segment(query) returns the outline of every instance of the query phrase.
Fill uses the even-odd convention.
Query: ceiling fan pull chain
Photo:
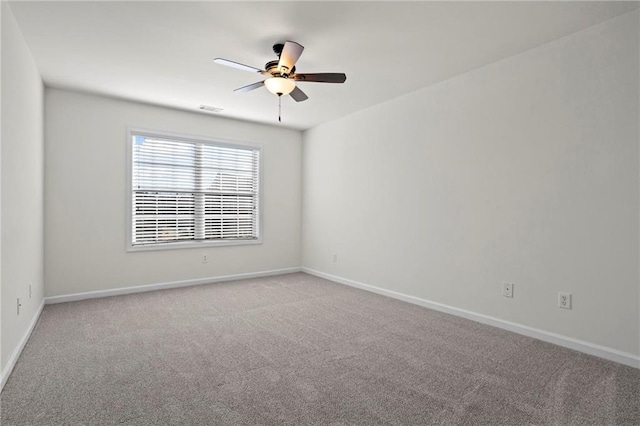
[[[280,94],[278,94],[279,106],[279,118],[278,116],[279,122],[281,122],[281,103],[282,95]]]

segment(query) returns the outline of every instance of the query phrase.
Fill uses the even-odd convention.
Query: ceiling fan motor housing
[[[265,70],[271,74],[271,75],[276,76],[287,77],[295,73],[295,69],[296,70],[295,66],[287,73],[282,73],[278,70],[279,60],[272,60],[274,61],[270,61],[265,64]]]

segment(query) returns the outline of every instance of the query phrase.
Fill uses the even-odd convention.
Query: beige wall
[[[639,351],[638,260],[639,205],[638,158],[638,12],[636,11],[540,47],[312,129],[303,133],[303,266],[310,269],[638,355]],[[573,293],[573,310],[557,309],[557,291]],[[502,280],[515,281],[514,299],[500,296]],[[338,254],[338,262],[332,262],[332,253]]]
[[[4,371],[8,361],[18,347],[43,299],[43,85],[28,48],[7,3],[1,1],[2,13],[2,58],[2,130],[0,151],[1,199],[1,224],[0,289],[2,305],[1,316],[1,370]],[[19,316],[16,309],[17,297],[21,300],[22,306]],[[29,284],[32,284],[32,295],[29,299]]]
[[[300,267],[301,259],[301,132],[292,130],[226,119],[210,115],[175,110],[55,89],[47,89],[45,95],[45,159],[45,236],[45,260],[46,296],[54,296],[135,286]],[[263,244],[234,246],[137,252],[126,252],[126,172],[127,126],[214,138],[221,138],[262,144],[263,206]],[[205,264],[200,261],[204,253],[210,260]]]

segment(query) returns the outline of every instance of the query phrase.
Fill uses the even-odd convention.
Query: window
[[[260,165],[260,147],[234,144],[130,131],[130,193],[131,211],[129,247],[133,249],[146,249],[228,244],[260,243],[259,223],[260,201],[259,187]]]

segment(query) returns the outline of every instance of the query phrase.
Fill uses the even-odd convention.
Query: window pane
[[[132,245],[158,244],[171,242],[201,240],[248,240],[258,238],[259,184],[259,150],[255,148],[226,146],[202,141],[176,140],[154,136],[134,135],[132,151]]]

